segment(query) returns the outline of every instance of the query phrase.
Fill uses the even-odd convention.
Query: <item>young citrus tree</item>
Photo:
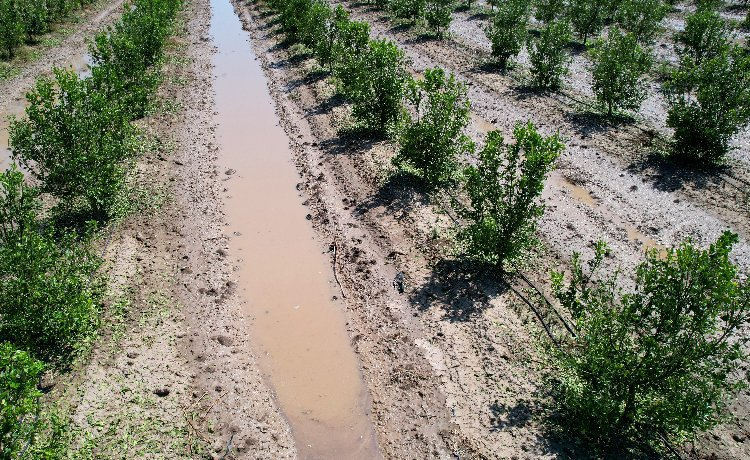
[[[98,219],[106,219],[109,215],[109,207],[113,198],[121,189],[124,178],[123,162],[133,156],[135,151],[135,140],[128,116],[120,105],[112,101],[104,94],[93,89],[90,81],[80,79],[73,71],[54,69],[54,79],[43,77],[38,80],[33,90],[27,94],[26,118],[12,120],[10,127],[10,143],[13,157],[40,182],[42,191],[49,193],[59,199],[59,207],[70,210],[81,198],[88,204],[90,212]]]
[[[327,41],[327,34],[329,31],[328,25],[331,24],[331,19],[333,15],[333,11],[325,1],[321,0],[312,0],[310,8],[306,11],[306,15],[303,21],[303,26],[300,35],[300,42],[310,49],[314,51],[319,44]]]
[[[549,23],[559,18],[564,14],[566,6],[566,0],[534,0],[534,15],[537,20],[544,23]]]
[[[669,6],[665,4],[662,0],[623,0],[618,7],[615,15],[615,19],[620,26],[625,30],[633,34],[640,43],[651,43],[659,29],[659,25],[669,11]]]
[[[619,440],[645,436],[652,443],[661,434],[680,440],[698,431],[710,428],[719,422],[727,399],[740,383],[733,375],[739,363],[747,360],[747,336],[739,333],[750,321],[750,282],[739,277],[737,268],[729,258],[731,249],[739,238],[727,231],[707,249],[701,250],[688,241],[662,255],[656,250],[647,251],[645,260],[636,268],[634,288],[624,289],[616,274],[598,275],[606,250],[606,244],[598,243],[595,257],[585,270],[578,254],[574,254],[571,280],[565,283],[563,273],[552,273],[556,296],[571,314],[577,335],[564,340],[561,349],[552,352],[557,365],[561,407],[564,415],[586,440],[603,446]]]
[[[650,69],[652,62],[651,56],[641,47],[633,34],[622,34],[618,29],[614,28],[609,31],[607,40],[599,42],[593,52],[594,67],[593,72],[593,86],[594,92],[599,102],[606,106],[608,115],[612,115],[615,108],[636,111],[646,96],[645,84],[641,77]]]
[[[44,367],[42,363],[34,359],[27,353],[6,342],[0,344],[0,458],[9,459],[20,458],[24,447],[32,442],[38,424],[35,419],[39,409],[39,399],[42,394],[37,388]]]
[[[429,29],[438,36],[442,38],[448,29],[452,20],[452,14],[455,8],[455,4],[454,0],[426,0],[425,7],[425,18]]]
[[[570,0],[568,8],[567,16],[575,31],[583,41],[584,47],[587,43],[588,38],[597,34],[602,30],[608,15],[610,3],[606,0]]]
[[[17,48],[23,43],[25,36],[25,30],[24,25],[21,19],[21,14],[16,4],[15,0],[0,0],[0,48],[7,58],[12,58]]]
[[[469,120],[470,106],[465,85],[457,81],[454,75],[446,76],[442,68],[427,69],[422,80],[410,81],[406,93],[406,100],[411,107],[413,114],[406,122],[400,136],[400,150],[392,162],[397,166],[408,166],[416,170],[427,184],[434,186],[452,177],[457,168],[457,157],[473,150],[473,144],[464,132]]]
[[[364,71],[364,60],[369,46],[369,25],[365,22],[345,20],[339,23],[337,37],[333,47],[334,75],[338,81],[339,91],[345,95],[349,96],[360,80],[367,77]]]
[[[535,85],[540,88],[548,90],[553,90],[560,87],[563,75],[567,73],[570,60],[570,56],[566,48],[572,37],[570,26],[566,21],[554,21],[546,25],[542,29],[538,38],[530,40],[528,44],[532,78]]]
[[[312,44],[315,55],[321,66],[328,67],[329,71],[333,71],[335,45],[340,36],[342,28],[349,22],[349,17],[348,12],[339,4],[330,14],[325,16],[324,22],[323,35],[319,40]]]
[[[480,151],[478,164],[465,169],[466,190],[472,205],[462,213],[471,223],[459,232],[459,238],[464,244],[468,255],[483,262],[490,263],[504,269],[508,262],[518,259],[536,241],[535,232],[538,220],[543,215],[544,207],[539,201],[547,174],[553,169],[553,164],[564,148],[557,135],[546,137],[540,135],[532,123],[518,124],[514,130],[515,143],[507,144],[498,130],[487,134],[485,147]]]
[[[720,54],[729,47],[729,29],[726,23],[717,12],[707,9],[700,9],[686,18],[684,31],[677,34],[676,39],[680,47],[676,50],[681,58],[681,65],[684,67],[700,65],[703,61],[710,59]]]
[[[404,52],[393,43],[385,40],[370,40],[363,63],[363,78],[356,79],[349,93],[349,97],[353,103],[353,114],[354,118],[364,124],[366,128],[379,133],[384,133],[394,125],[402,110],[402,104],[404,92],[409,75],[406,69]]]
[[[49,226],[44,227],[38,222],[36,214],[39,205],[36,201],[36,191],[25,184],[23,174],[13,168],[0,174],[0,266],[0,342],[7,341],[47,362],[66,364],[95,330],[98,323],[98,309],[90,278],[99,263],[98,259],[77,241],[74,234],[58,234]]]
[[[407,20],[414,23],[420,22],[424,16],[426,4],[426,0],[389,0],[389,6],[390,10],[396,19]]]
[[[489,24],[485,29],[485,33],[491,44],[492,56],[496,58],[499,65],[505,69],[510,58],[517,55],[521,50],[528,36],[528,24],[530,12],[530,0],[510,0],[499,5]]]
[[[730,148],[730,139],[750,122],[750,57],[739,45],[721,50],[711,58],[703,58],[699,65],[688,64],[680,67],[674,72],[668,85],[668,101],[670,105],[667,118],[667,125],[675,129],[673,156],[678,159],[709,164],[722,162]]]

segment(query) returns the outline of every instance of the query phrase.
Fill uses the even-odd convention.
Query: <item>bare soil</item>
[[[453,219],[445,193],[430,194],[389,166],[395,145],[349,134],[349,107],[338,98],[330,80],[307,54],[283,44],[272,15],[261,4],[233,1],[265,74],[299,174],[297,188],[304,196],[318,240],[330,248],[328,255],[340,285],[347,329],[370,399],[372,421],[383,457],[403,459],[443,458],[584,458],[587,453],[557,439],[543,424],[548,399],[544,359],[545,333],[525,299],[537,304],[538,297],[522,279],[477,273],[453,256]],[[225,174],[219,169],[211,70],[214,48],[209,34],[210,8],[208,0],[188,0],[180,33],[172,43],[159,110],[142,125],[161,140],[139,161],[133,181],[144,197],[144,209],[118,224],[102,243],[112,281],[106,307],[108,328],[74,378],[57,380],[51,396],[68,404],[79,426],[93,438],[98,458],[148,456],[175,458],[297,458],[294,437],[256,360],[258,349],[248,336],[248,317],[236,288],[234,259],[224,210]],[[634,124],[611,125],[589,115],[570,97],[532,93],[509,77],[481,69],[483,54],[457,40],[429,41],[392,26],[380,11],[345,3],[355,19],[368,20],[375,35],[389,37],[406,51],[415,72],[437,65],[456,73],[470,88],[473,116],[471,135],[478,141],[489,128],[509,133],[515,122],[532,119],[546,135],[559,130],[569,145],[546,189],[547,212],[539,229],[544,245],[522,270],[535,285],[547,286],[549,269],[565,267],[574,249],[590,255],[593,241],[605,238],[617,254],[607,264],[629,269],[637,263],[645,247],[672,246],[688,236],[705,245],[729,227],[742,236],[734,257],[744,270],[750,268],[748,188],[750,168],[740,162],[720,175],[691,173],[654,161],[649,154],[660,140],[657,133]],[[750,457],[750,396],[744,391],[731,406],[731,420],[687,446],[683,454],[692,458],[741,459]],[[0,83],[0,104],[0,111],[53,62],[49,55],[11,81]],[[56,51],[72,57],[96,28],[92,21]],[[405,293],[399,293],[392,281],[403,273]]]

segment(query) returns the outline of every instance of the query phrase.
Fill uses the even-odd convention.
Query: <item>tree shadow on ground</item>
[[[429,280],[411,294],[410,299],[416,306],[419,311],[426,311],[434,307],[438,307],[444,310],[443,319],[453,322],[462,322],[469,321],[490,307],[490,300],[495,297],[507,291],[507,284],[499,277],[497,269],[462,259],[442,259],[434,266]]]
[[[571,52],[571,56],[575,57],[579,55],[583,54],[587,51],[588,47],[588,43],[587,45],[585,45],[581,42],[575,41],[571,41],[573,42],[568,43],[568,48]]]
[[[725,165],[701,166],[694,163],[679,161],[666,156],[664,152],[650,151],[642,157],[629,165],[628,172],[639,175],[648,184],[656,190],[666,192],[675,192],[687,185],[700,189],[711,187],[722,186],[724,182],[722,175],[730,173],[730,168]],[[745,191],[746,196],[750,195],[749,189]]]
[[[402,172],[398,172],[390,176],[374,195],[357,205],[354,211],[357,216],[361,216],[368,213],[373,210],[381,207],[386,209],[386,211],[400,221],[409,215],[416,207],[430,205],[430,200],[429,195],[426,191],[423,181],[414,175]]]
[[[620,127],[624,125],[631,124],[633,121],[632,117],[616,114],[609,116],[606,114],[589,110],[584,111],[566,112],[564,114],[565,119],[574,127],[577,133],[583,137],[587,137],[605,132],[611,129]]]
[[[336,108],[346,104],[347,102],[346,98],[342,94],[336,93],[327,99],[321,102],[314,107],[308,110],[306,114],[309,116],[327,114],[331,112]]]
[[[388,33],[398,34],[407,32],[415,28],[416,24],[412,22],[401,22],[394,25],[388,29]]]
[[[477,13],[470,14],[467,18],[468,21],[483,21],[490,18],[490,14],[483,12],[475,12]]]
[[[528,99],[545,96],[549,95],[550,92],[551,91],[528,83],[522,83],[513,88],[514,96],[516,100],[522,101]]]
[[[513,427],[524,427],[532,420],[532,416],[535,408],[532,407],[532,403],[526,400],[520,400],[515,406],[511,406],[497,402],[490,404],[489,408],[491,415],[491,424],[490,431],[494,432],[504,430]]]
[[[472,70],[477,73],[486,73],[499,74],[504,76],[509,74],[509,73],[513,68],[513,64],[509,62],[509,63],[504,66],[500,64],[494,59],[483,59],[478,61]]]
[[[286,86],[286,91],[291,91],[305,85],[311,85],[323,80],[331,74],[326,70],[321,69],[317,70],[311,71],[299,78],[290,80]]]

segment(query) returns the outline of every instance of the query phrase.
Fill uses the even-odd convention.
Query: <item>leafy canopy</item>
[[[504,268],[504,264],[518,258],[536,241],[535,232],[538,220],[543,215],[544,207],[538,200],[543,190],[546,176],[553,168],[553,164],[564,148],[557,135],[546,137],[539,134],[532,123],[518,124],[514,130],[515,143],[506,145],[500,131],[492,131],[487,134],[485,147],[480,151],[478,164],[465,169],[467,195],[472,205],[462,213],[471,223],[459,233],[459,237],[465,245],[467,253],[474,258]]]
[[[458,82],[453,74],[446,76],[442,68],[426,69],[423,79],[410,81],[406,93],[406,100],[414,114],[406,122],[400,136],[400,149],[393,161],[396,166],[411,166],[428,184],[433,186],[452,177],[456,170],[458,156],[473,151],[473,144],[464,131],[469,121],[470,105],[465,84]]]
[[[552,273],[556,296],[572,316],[577,334],[553,352],[559,372],[559,394],[564,416],[586,440],[602,446],[618,440],[644,436],[652,443],[660,432],[678,440],[718,424],[727,396],[738,388],[739,383],[733,375],[737,365],[747,359],[746,338],[738,332],[750,322],[750,282],[740,279],[737,268],[729,258],[731,247],[739,241],[737,235],[726,232],[705,251],[688,241],[662,255],[655,249],[647,251],[645,260],[636,268],[634,288],[624,289],[617,273],[598,276],[607,249],[604,243],[597,244],[595,256],[584,270],[579,254],[574,254],[570,282],[565,282],[563,273]]]

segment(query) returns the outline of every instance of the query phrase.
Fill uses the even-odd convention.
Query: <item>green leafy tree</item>
[[[387,40],[371,40],[369,44],[363,64],[362,78],[357,79],[350,92],[349,96],[353,103],[353,116],[371,130],[383,133],[393,126],[402,110],[402,102],[409,75],[406,69],[404,52],[393,43]]]
[[[47,31],[49,18],[48,16],[47,3],[42,0],[17,0],[17,6],[19,9],[19,18],[22,23],[27,36],[27,40],[31,42],[34,36],[41,35]]]
[[[458,234],[470,256],[485,262],[494,264],[504,270],[506,263],[518,259],[536,241],[535,232],[538,220],[543,215],[544,206],[539,200],[547,174],[553,169],[553,164],[564,148],[557,135],[546,137],[540,136],[532,122],[518,124],[514,130],[515,143],[506,145],[500,131],[492,131],[487,134],[485,148],[480,152],[478,165],[467,167],[465,172],[467,193],[472,204],[463,214],[471,223]]]
[[[333,48],[334,74],[338,81],[339,91],[346,95],[351,95],[359,80],[367,77],[364,72],[364,60],[366,56],[369,44],[369,23],[357,21],[347,21],[341,23],[339,27],[338,36]]]
[[[89,81],[80,79],[73,71],[54,69],[55,80],[44,77],[38,80],[34,89],[27,94],[26,119],[11,120],[10,141],[13,158],[17,161],[39,181],[43,192],[49,193],[58,198],[62,207],[69,210],[80,198],[84,198],[91,212],[98,218],[106,218],[109,214],[108,206],[122,187],[124,176],[123,162],[134,156],[135,144],[133,129],[119,104],[113,104],[104,93],[93,90]]]
[[[470,102],[467,97],[466,86],[456,80],[453,74],[447,77],[442,68],[427,69],[422,80],[410,81],[406,94],[407,103],[411,105],[414,115],[407,120],[400,137],[400,150],[392,162],[397,166],[409,166],[415,169],[425,182],[433,186],[450,178],[456,170],[458,156],[473,151],[473,144],[465,132],[470,113]]]
[[[25,36],[25,29],[22,21],[21,16],[16,0],[0,0],[0,48],[8,59],[13,57],[17,48],[23,43]]]
[[[16,348],[9,343],[1,343],[0,348],[0,457],[7,459],[18,459],[24,446],[31,442],[38,425],[36,417],[39,412],[39,406],[38,399],[42,393],[36,388],[44,368],[42,363],[34,359],[25,352]]]
[[[97,34],[89,49],[93,64],[92,73],[93,86],[113,102],[118,103],[131,119],[142,118],[146,114],[151,97],[160,83],[161,78],[158,69],[153,66],[162,58],[165,39],[170,33],[178,2],[171,0],[137,0],[135,9],[127,9],[119,23]]]
[[[564,14],[566,6],[566,0],[534,0],[535,12],[535,18],[539,21],[545,23],[551,22],[559,18]]]
[[[306,25],[306,21],[309,11],[313,3],[309,0],[276,0],[271,3],[273,8],[279,13],[279,21],[283,32],[289,42],[298,42],[300,41]]]
[[[726,399],[740,384],[732,376],[739,363],[747,361],[746,336],[738,332],[750,322],[750,283],[739,278],[737,268],[729,259],[731,248],[739,238],[728,231],[705,251],[687,242],[662,254],[654,249],[647,252],[645,261],[636,268],[634,288],[624,289],[617,274],[597,275],[607,249],[603,242],[597,245],[596,255],[584,270],[579,254],[574,254],[571,278],[566,284],[562,273],[552,273],[556,296],[572,316],[576,335],[563,341],[562,349],[552,352],[557,361],[560,400],[565,418],[573,423],[587,441],[602,445],[611,444],[613,440],[647,436],[646,441],[654,441],[661,432],[678,440],[718,424]]]
[[[391,11],[395,18],[410,21],[414,23],[421,21],[424,16],[426,5],[426,0],[390,0],[389,5]]]
[[[681,58],[681,66],[686,67],[697,66],[705,61],[723,53],[729,46],[729,29],[725,21],[714,11],[702,9],[686,17],[685,30],[677,34],[676,39],[680,46],[677,51]]]
[[[570,0],[568,8],[568,18],[578,36],[583,39],[583,44],[586,45],[588,38],[597,34],[602,30],[609,11],[609,2],[606,0]]]
[[[560,87],[563,75],[567,73],[570,60],[570,56],[566,48],[572,37],[570,25],[564,21],[555,21],[547,24],[541,31],[538,38],[530,40],[528,44],[532,78],[535,85],[540,88],[553,90]]]
[[[683,160],[711,163],[721,163],[729,149],[731,137],[750,122],[750,57],[739,45],[722,50],[719,54],[704,60],[697,66],[681,66],[673,74],[667,88],[669,106],[667,120],[667,126],[674,128],[674,143],[673,156]]]
[[[607,107],[607,112],[610,117],[614,108],[630,110],[637,110],[646,95],[645,83],[642,78],[652,65],[651,56],[638,43],[634,34],[622,34],[618,29],[614,28],[609,31],[607,41],[600,41],[592,54],[594,59],[593,80],[593,89],[598,100]]]
[[[500,67],[506,67],[510,58],[517,55],[521,50],[528,36],[528,24],[530,12],[530,0],[510,0],[499,5],[490,23],[485,29],[485,33],[491,44],[492,56],[496,58]]]
[[[425,17],[428,28],[439,37],[443,37],[445,33],[448,29],[452,20],[452,14],[455,8],[455,4],[454,0],[426,0],[425,7]]]
[[[36,201],[36,191],[25,184],[23,174],[13,168],[0,174],[0,274],[0,341],[8,341],[48,362],[65,364],[93,334],[98,323],[98,310],[95,304],[96,297],[90,279],[99,262],[77,239],[76,235],[68,233],[56,234],[53,228],[40,225],[36,215],[39,205]]]
[[[669,6],[665,4],[662,0],[623,0],[615,14],[615,19],[620,26],[625,30],[632,33],[642,43],[651,43],[658,30],[661,22],[669,11]]]
[[[311,6],[307,12],[300,35],[300,41],[309,48],[314,51],[317,44],[326,41],[328,29],[328,25],[333,14],[332,10],[326,2],[322,0],[311,0]]]
[[[329,71],[333,71],[335,45],[340,36],[342,28],[349,22],[349,17],[348,12],[340,5],[338,5],[331,13],[325,17],[323,38],[313,43],[313,49],[316,57],[322,66],[328,66]]]

